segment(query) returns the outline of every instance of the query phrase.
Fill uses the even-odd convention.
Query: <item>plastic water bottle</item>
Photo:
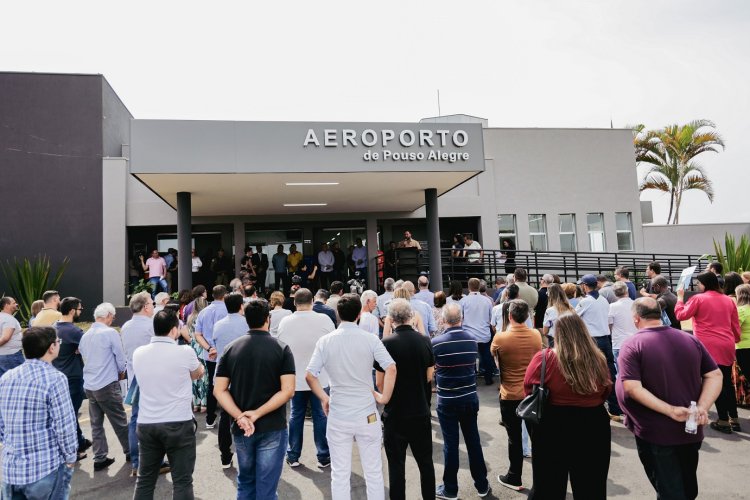
[[[688,420],[686,421],[685,428],[685,432],[691,434],[697,434],[697,406],[695,401],[691,401]]]

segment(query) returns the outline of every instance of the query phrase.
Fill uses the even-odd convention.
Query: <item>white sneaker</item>
[[[296,461],[291,461],[288,459],[287,458],[286,462],[290,467],[295,468],[300,466],[301,465],[299,461],[295,460]]]
[[[222,463],[222,469],[228,469],[232,467],[233,465],[233,463],[231,459],[227,464]]]
[[[214,429],[216,425],[216,423],[210,423],[209,425],[208,421],[205,426],[207,430],[208,429]]]

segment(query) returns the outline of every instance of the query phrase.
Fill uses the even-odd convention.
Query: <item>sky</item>
[[[685,194],[681,211],[681,223],[750,222],[750,204],[740,202],[750,181],[750,96],[750,2],[736,0],[708,3],[691,0],[567,1],[425,1],[225,2],[158,1],[104,2],[100,1],[52,2],[10,2],[3,6],[4,23],[0,35],[0,70],[103,74],[136,118],[242,120],[339,121],[414,121],[439,114],[465,113],[487,118],[491,127],[623,127],[641,122],[651,129],[701,118],[713,121],[726,143],[726,151],[698,157],[714,184],[716,196],[712,205],[702,193]],[[653,200],[655,223],[666,222],[669,196],[646,192],[641,199]]]

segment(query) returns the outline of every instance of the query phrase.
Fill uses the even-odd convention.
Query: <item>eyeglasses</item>
[[[77,311],[82,311],[85,309],[82,307],[80,307],[75,310]]]
[[[61,343],[61,339],[60,338],[56,338],[55,340],[55,344],[59,344]]]

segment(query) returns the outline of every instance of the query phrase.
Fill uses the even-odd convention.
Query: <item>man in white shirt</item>
[[[464,236],[464,256],[466,259],[468,266],[468,273],[470,277],[475,276],[479,278],[483,273],[481,264],[483,256],[479,242],[473,240],[473,235],[467,232]]]
[[[320,284],[321,288],[328,289],[332,281],[335,261],[335,258],[332,252],[331,252],[327,243],[323,243],[321,250],[318,254],[318,262],[320,274]]]
[[[346,294],[337,302],[338,312],[342,322],[338,329],[324,336],[318,341],[307,369],[306,379],[313,393],[321,400],[323,408],[328,414],[327,435],[332,464],[331,487],[333,500],[346,500],[350,498],[351,450],[353,440],[356,440],[367,487],[368,500],[384,500],[384,486],[382,470],[381,445],[382,432],[379,414],[375,405],[388,403],[392,395],[396,377],[395,363],[379,339],[357,327],[355,323],[361,311],[361,300],[354,294]],[[376,360],[385,373],[382,395],[372,390],[372,368]],[[331,387],[330,396],[324,391],[319,379],[323,369],[328,373]]]
[[[373,313],[377,304],[377,294],[371,290],[365,290],[361,296],[362,308],[358,323],[360,328],[377,336],[379,336],[379,322],[377,317]]]
[[[414,296],[415,299],[423,301],[431,307],[434,307],[434,293],[429,290],[429,279],[425,276],[420,276],[418,279],[418,286],[419,290]]]
[[[628,295],[628,288],[626,284],[622,282],[616,282],[612,287],[617,300],[609,305],[609,322],[612,340],[612,348],[615,365],[619,373],[619,368],[617,362],[620,348],[625,340],[635,334],[638,330],[633,320],[632,306],[634,302]]]
[[[19,322],[14,316],[18,309],[18,305],[15,298],[7,296],[0,298],[0,377],[7,371],[24,363],[25,359],[22,350],[22,330]]]
[[[204,369],[191,346],[179,346],[176,341],[179,336],[179,321],[175,313],[170,310],[164,310],[156,314],[153,321],[154,335],[149,344],[138,348],[133,356],[133,366],[140,390],[140,411],[137,433],[140,445],[140,463],[134,496],[136,500],[153,499],[156,481],[165,455],[170,459],[174,498],[193,500],[192,476],[196,457],[196,426],[192,412],[192,382],[203,375]]]
[[[335,329],[335,325],[327,315],[313,311],[313,295],[307,288],[301,288],[293,295],[296,310],[293,314],[282,319],[278,329],[278,340],[289,346],[293,354],[296,372],[295,394],[291,401],[288,444],[286,462],[292,467],[298,467],[303,444],[303,434],[306,408],[310,403],[312,415],[314,438],[317,451],[318,468],[324,468],[330,466],[330,455],[326,434],[327,418],[320,401],[311,391],[305,379],[306,368],[309,363],[318,340]],[[322,387],[328,388],[328,376],[322,371],[319,381]]]
[[[154,313],[154,306],[150,294],[144,291],[132,296],[129,305],[133,316],[121,328],[122,341],[127,360],[127,377],[129,386],[138,383],[134,379],[133,356],[136,349],[150,343],[154,333],[152,317]],[[131,476],[136,476],[139,465],[139,450],[137,434],[137,427],[139,412],[139,401],[135,400],[131,406],[132,412],[128,428],[131,463]]]
[[[601,352],[605,355],[613,384],[616,379],[616,371],[612,349],[612,342],[609,324],[609,302],[597,291],[597,277],[592,274],[586,274],[577,282],[583,289],[585,295],[576,306],[575,311],[585,323],[589,333],[596,343]],[[613,390],[608,399],[608,409],[611,419],[620,422],[622,421],[622,412],[617,401],[616,395]]]

